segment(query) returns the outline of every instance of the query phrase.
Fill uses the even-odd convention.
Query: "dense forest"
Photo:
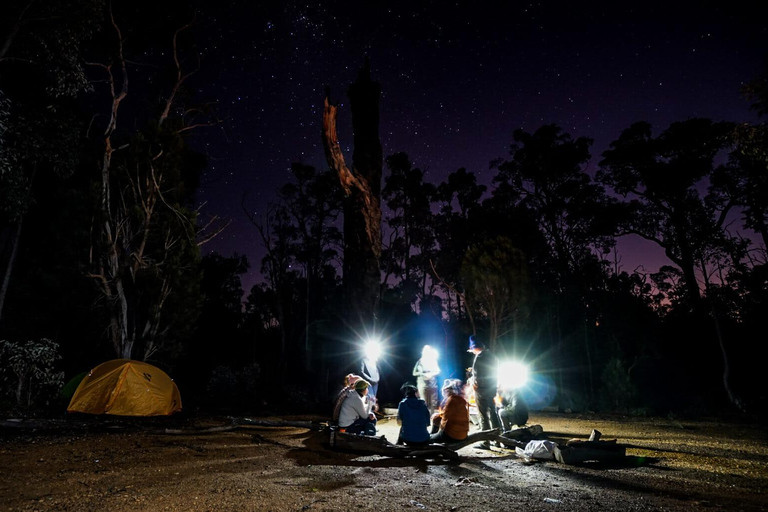
[[[220,124],[205,83],[195,82],[198,63],[193,55],[194,12],[182,17],[170,4],[164,16],[114,9],[96,0],[79,0],[64,6],[52,1],[18,5],[0,24],[0,363],[4,384],[3,408],[56,405],[56,392],[73,376],[111,358],[143,359],[167,371],[179,384],[187,411],[258,410],[268,407],[323,408],[354,365],[366,335],[380,336],[384,343],[382,398],[394,403],[425,342],[439,348],[443,377],[465,378],[467,336],[479,334],[498,355],[525,359],[536,377],[527,397],[534,407],[645,413],[734,411],[755,412],[767,398],[754,361],[765,332],[759,323],[768,305],[768,124],[686,119],[661,128],[641,121],[626,127],[601,155],[592,154],[592,140],[551,124],[511,134],[509,156],[489,162],[494,178],[484,185],[470,169],[457,168],[441,183],[430,183],[406,152],[378,156],[378,171],[367,177],[381,208],[374,272],[374,311],[357,323],[349,306],[360,300],[348,276],[364,264],[350,248],[353,191],[346,190],[331,157],[327,169],[296,162],[267,209],[256,214],[244,201],[243,209],[265,251],[261,261],[207,252],[205,244],[227,230],[226,219],[204,220],[194,196],[207,161],[195,145],[195,134]],[[662,249],[669,263],[654,272],[624,268],[617,241],[633,234]],[[760,115],[768,114],[768,74],[758,76],[740,92]],[[240,276],[257,264],[263,280],[243,291]],[[355,156],[354,170],[376,162],[375,151]],[[350,123],[349,111],[339,109],[339,123]],[[366,143],[355,124],[355,147]]]

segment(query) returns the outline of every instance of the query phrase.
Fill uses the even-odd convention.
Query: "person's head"
[[[442,386],[442,390],[443,396],[447,397],[456,395],[460,394],[460,386],[459,388],[460,382],[456,379],[445,379],[445,380]]]
[[[485,344],[481,340],[477,339],[475,335],[469,336],[469,345],[468,352],[473,352],[471,353],[477,354],[481,352],[485,349]]]
[[[359,396],[364,396],[368,393],[368,389],[370,384],[365,380],[361,378],[354,384],[354,389],[361,395]]]
[[[351,373],[347,375],[346,374],[344,381],[344,385],[347,386],[354,386],[354,384],[362,378],[358,375]]]
[[[410,383],[406,383],[401,386],[401,390],[406,398],[416,397],[418,396],[418,392],[417,387]]]
[[[430,345],[426,344],[422,349],[421,358],[422,362],[428,365],[433,366],[437,364],[437,359],[438,355],[437,350]]]

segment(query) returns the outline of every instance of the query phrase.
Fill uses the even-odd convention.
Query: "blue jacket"
[[[402,400],[398,406],[398,419],[402,422],[401,431],[401,437],[403,441],[412,442],[424,442],[429,440],[430,436],[428,430],[430,422],[430,414],[425,401],[415,397],[410,397]]]

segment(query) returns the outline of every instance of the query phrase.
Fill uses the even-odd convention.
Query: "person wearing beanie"
[[[424,400],[420,399],[417,388],[413,384],[407,383],[401,387],[405,397],[398,405],[397,422],[401,427],[398,439],[397,444],[404,444],[412,446],[418,446],[427,444],[430,439],[430,435],[428,431],[428,427],[430,423],[430,413]]]
[[[430,437],[430,442],[435,443],[449,443],[463,440],[467,438],[469,431],[469,411],[468,404],[462,393],[462,383],[457,379],[446,379],[442,387],[443,396],[445,397],[441,405],[440,412],[434,415],[433,420],[433,432]]]
[[[475,355],[472,370],[476,403],[480,420],[480,426],[482,431],[500,428],[500,422],[494,401],[497,392],[498,368],[498,361],[494,354],[485,348],[485,344],[473,335],[469,339],[469,351]],[[479,446],[485,449],[490,449],[490,443],[486,441]]]
[[[376,418],[372,411],[374,405],[366,399],[370,385],[365,379],[359,379],[347,393],[346,397],[342,402],[339,416],[338,425],[348,433],[369,435],[373,436],[376,432]]]
[[[334,402],[334,406],[332,414],[332,421],[338,423],[342,404],[347,397],[350,390],[354,389],[354,384],[358,381],[362,379],[362,376],[351,373],[346,375],[344,381],[344,386],[338,394]]]

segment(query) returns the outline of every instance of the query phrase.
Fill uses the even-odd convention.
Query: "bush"
[[[16,405],[21,408],[28,409],[35,405],[49,405],[57,395],[64,383],[64,372],[54,372],[54,363],[62,357],[58,354],[58,344],[49,339],[44,338],[37,341],[30,340],[25,343],[20,343],[4,340],[0,340],[0,375],[4,384],[3,388],[10,395],[15,397]]]

